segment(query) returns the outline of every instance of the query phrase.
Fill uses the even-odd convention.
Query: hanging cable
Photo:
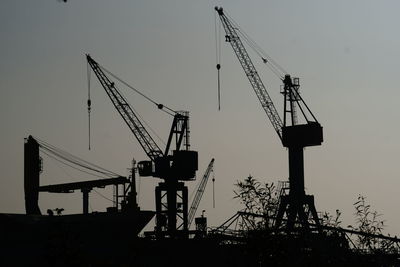
[[[124,81],[120,78],[108,70],[104,67],[100,65],[99,66],[102,70],[106,72],[120,82],[140,95],[149,101],[154,104],[161,110],[172,116],[178,112],[162,104],[160,104],[156,102],[138,90]],[[165,110],[166,109],[173,113],[173,114],[170,113]]]
[[[105,196],[96,190],[94,189],[92,189],[94,192],[103,198],[113,203],[114,204],[115,204],[115,200],[113,200]]]
[[[106,178],[111,177],[114,175],[110,175],[104,172],[97,170],[94,169],[87,166],[85,166],[76,162],[74,162],[63,157],[53,151],[49,150],[46,148],[42,147],[42,148],[41,152],[51,157],[51,156],[44,151],[45,150],[49,153],[55,156],[51,158],[58,160],[54,157],[58,157],[59,159],[59,162],[72,168],[85,173],[102,178]],[[72,165],[70,165],[73,164],[75,165],[85,169],[89,170],[105,175],[106,177],[101,176],[91,173],[87,171],[82,170],[77,167],[75,167]],[[65,160],[64,161],[60,160],[61,159]],[[66,163],[67,162],[71,163],[71,164]]]
[[[160,141],[165,145],[166,145],[165,141],[161,138],[143,118],[132,105],[131,108],[139,118],[141,121],[141,122],[145,124],[148,128],[157,138]],[[126,98],[119,88],[115,85],[114,86],[125,99],[127,99]],[[173,116],[174,115],[164,110],[166,113]]]
[[[85,164],[88,166],[92,166],[93,168],[97,168],[98,170],[102,170],[103,172],[108,174],[110,176],[120,176],[120,175],[114,172],[110,171],[92,163],[82,159],[76,156],[71,154],[68,152],[54,146],[39,139],[36,140],[40,141],[38,143],[42,146],[47,146],[61,154],[66,155],[64,156],[68,158],[68,157],[77,162],[83,162],[80,164]]]
[[[141,122],[143,122],[147,127],[157,138],[157,139],[165,145],[166,145],[166,143],[155,131],[143,118],[133,107],[131,107],[132,109],[139,118],[140,118]]]
[[[37,138],[34,138],[38,141],[39,145],[42,149],[42,151],[45,150],[55,156],[65,161],[80,167],[84,169],[88,170],[110,177],[120,176],[120,175],[114,172],[108,170],[89,162],[71,154],[41,140]]]
[[[87,71],[88,89],[88,98],[87,102],[88,114],[88,149],[91,150],[91,122],[90,118],[91,108],[91,103],[90,88],[90,84],[91,72],[89,63],[87,63]]]
[[[66,161],[73,164],[85,169],[102,174],[109,177],[118,176],[118,175],[111,174],[109,171],[104,171],[100,170],[88,165],[83,164],[82,162],[76,161],[73,159],[69,158],[65,155],[59,154],[59,153],[48,148],[49,147],[42,146],[42,151],[45,150],[57,157]]]
[[[220,79],[221,59],[221,49],[220,34],[221,26],[220,22],[218,23],[218,21],[216,13],[214,14],[215,20],[215,35],[216,55],[216,61],[217,75],[217,79],[218,99],[218,110],[220,110],[220,91],[221,87],[220,83]]]
[[[231,16],[225,12],[226,17],[227,16],[243,39],[248,45],[262,60],[265,65],[270,68],[271,71],[281,79],[285,76],[284,75],[288,73],[284,68],[280,65],[270,56],[251,38],[236,22]]]
[[[68,172],[64,169],[62,165],[65,165],[64,162],[59,162],[61,161],[57,159],[49,155],[48,155],[43,151],[40,151],[45,154],[46,154],[47,156],[53,160],[54,160],[55,165],[65,174],[70,178],[73,178],[71,179],[76,180],[76,178],[75,178]]]
[[[213,208],[215,208],[215,175],[214,170],[212,170],[213,174],[212,182],[213,184]]]
[[[261,58],[263,63],[279,78],[282,79],[284,76],[284,74],[282,74],[282,70],[278,68],[278,67],[270,63],[274,62],[271,57],[270,57],[266,54],[263,53],[258,50],[256,46],[259,46],[255,44],[252,43],[255,42],[248,38],[250,38],[250,37],[239,29],[237,29],[237,32],[242,38],[249,47]]]
[[[220,106],[220,69],[221,65],[219,64],[217,64],[217,71],[218,87],[218,108],[219,112],[221,107]]]
[[[41,152],[50,158],[54,160],[71,168],[86,174],[97,177],[104,179],[110,177],[106,177],[94,174],[80,169],[63,161],[60,160],[46,152],[42,150]],[[68,175],[71,177],[73,177],[69,175],[70,174],[66,174]]]
[[[253,43],[255,41],[252,41],[248,35],[239,29],[238,28],[238,33],[244,40],[247,45],[261,58],[263,63],[279,78],[282,79],[282,77],[285,75],[283,74],[281,69],[271,62],[274,62],[271,57],[270,57],[266,54],[259,51],[257,48],[258,45]]]

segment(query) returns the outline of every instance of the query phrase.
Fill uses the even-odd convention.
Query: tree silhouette
[[[262,220],[256,221],[256,217],[252,217],[254,228],[259,229],[272,227],[272,220],[275,216],[277,209],[279,197],[276,187],[273,183],[262,183],[250,175],[243,181],[239,181],[235,184],[236,190],[234,190],[234,198],[239,199],[244,206],[244,212],[261,215]]]

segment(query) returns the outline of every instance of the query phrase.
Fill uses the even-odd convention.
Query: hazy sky
[[[70,0],[66,3],[53,0],[26,1],[4,0],[0,2],[0,77],[1,167],[0,212],[24,213],[23,180],[23,140],[30,134],[97,164],[125,175],[132,159],[143,160],[146,156],[97,81],[92,75],[92,150],[88,152],[87,123],[87,83],[85,53],[90,53],[94,59],[157,101],[177,110],[189,110],[191,114],[191,134],[192,148],[198,150],[200,159],[198,177],[202,176],[211,158],[215,157],[216,209],[212,208],[211,182],[208,186],[198,211],[205,209],[211,225],[219,225],[241,207],[233,197],[234,183],[250,174],[262,181],[275,182],[288,179],[287,155],[242,70],[229,44],[222,43],[222,109],[218,113],[215,60],[214,5],[222,6],[260,46],[294,76],[300,77],[301,93],[324,128],[324,144],[320,147],[307,148],[305,154],[305,180],[307,193],[315,195],[317,210],[333,212],[339,208],[343,213],[343,226],[354,223],[353,204],[359,194],[365,195],[372,208],[382,213],[387,225],[386,232],[400,235],[400,215],[398,209],[400,181],[399,159],[400,141],[398,80],[400,71],[399,1],[346,0],[324,1],[318,0],[292,1],[214,1],[152,0],[142,1]],[[125,94],[132,105],[162,138],[166,140],[172,119],[127,89]],[[74,173],[44,156],[43,184],[69,182],[95,178]],[[81,212],[81,194],[76,193],[69,195],[40,194],[41,209],[64,207],[67,213]],[[253,57],[279,112],[283,110],[283,100],[279,92],[280,81],[259,64],[259,60]],[[145,209],[154,209],[154,187],[159,180],[144,177],[140,183],[140,206]],[[91,196],[91,210],[104,210],[110,203],[93,192]],[[112,190],[98,190],[110,198]],[[190,182],[190,191],[198,182]]]

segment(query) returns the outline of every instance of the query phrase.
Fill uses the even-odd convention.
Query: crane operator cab
[[[139,161],[138,166],[139,176],[151,176],[166,179],[170,177],[179,180],[184,181],[195,180],[196,171],[198,170],[198,151],[182,150],[174,150],[172,155],[157,158],[154,162],[152,161]]]
[[[311,122],[311,121],[306,124],[295,125],[282,127],[282,142],[285,147],[294,147],[298,146],[300,147],[315,146],[319,146],[323,141],[323,133],[322,126],[317,122]]]

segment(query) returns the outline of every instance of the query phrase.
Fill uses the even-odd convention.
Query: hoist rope
[[[91,111],[91,103],[90,86],[91,75],[90,66],[88,62],[87,63],[87,71],[88,89],[88,98],[87,102],[88,108],[88,143],[88,148],[90,151],[91,147],[91,119],[90,115]]]
[[[236,30],[243,38],[244,40],[248,45],[263,61],[267,67],[269,67],[271,71],[281,79],[288,72],[280,65],[270,56],[247,34],[231,16],[225,12],[224,13],[229,19]]]
[[[106,72],[120,82],[140,95],[149,101],[154,104],[160,109],[166,113],[172,116],[177,113],[176,111],[162,104],[158,103],[135,88],[120,78],[104,67],[100,65],[99,66],[102,70]],[[164,108],[170,111],[171,112],[167,112]],[[171,113],[172,111],[172,115]]]
[[[129,106],[134,112],[137,117],[139,117],[141,122],[145,124],[156,137],[164,144],[165,144],[165,142],[152,128],[143,118],[137,111],[138,110],[134,109],[130,104]],[[120,89],[114,84],[115,89],[117,89],[120,95],[125,99],[127,99],[126,98]],[[167,112],[167,113],[171,115],[171,114]],[[154,103],[156,102],[151,102]]]
[[[221,58],[221,25],[220,21],[219,24],[218,21],[216,13],[214,13],[215,21],[214,19],[215,25],[215,35],[216,55],[216,61],[217,75],[217,79],[218,99],[218,110],[220,110],[221,104],[221,87],[220,78]]]
[[[165,146],[166,143],[165,142],[155,131],[143,118],[132,105],[129,105],[129,106],[133,111],[135,114],[140,120],[140,122],[141,122],[146,125],[149,130],[156,136],[158,140],[162,142]],[[122,97],[126,99],[126,98],[119,88],[115,85],[114,86],[122,96]],[[166,112],[165,110],[164,112]]]
[[[132,109],[139,118],[147,127],[156,137],[157,139],[165,145],[166,145],[166,143],[157,133],[143,118],[137,111],[136,109],[135,109],[131,106]]]
[[[213,193],[213,208],[215,208],[215,177],[214,168],[212,171],[213,176],[212,181],[213,185],[212,189]]]

